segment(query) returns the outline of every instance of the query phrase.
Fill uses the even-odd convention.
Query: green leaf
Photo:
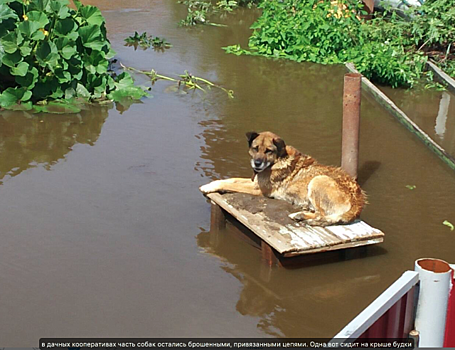
[[[105,20],[101,12],[97,7],[87,5],[89,6],[83,6],[79,9],[79,13],[82,20],[81,23],[87,23],[90,25],[94,25],[101,26],[104,22],[105,24]]]
[[[24,22],[34,22],[38,24],[39,26],[39,28],[43,28],[49,23],[49,19],[48,18],[44,12],[35,11],[31,11],[27,13],[28,19],[29,20]]]
[[[29,100],[31,98],[32,94],[29,90],[28,92],[25,88],[12,88],[10,87],[3,91],[0,95],[0,106],[7,109],[16,104],[21,102],[25,102]]]
[[[61,19],[56,21],[55,27],[54,30],[54,34],[58,36],[62,36],[74,41],[79,37],[79,35],[77,31],[77,25],[73,18],[68,18],[64,19]]]
[[[105,40],[103,40],[101,32],[100,27],[96,25],[90,25],[88,26],[80,27],[78,31],[84,47],[90,48],[94,50],[101,51],[106,44],[107,44]]]
[[[414,185],[406,185],[406,189],[407,188],[411,190],[413,190],[417,187]]]
[[[0,23],[1,23],[6,20],[12,18],[17,20],[18,19],[17,15],[10,7],[5,4],[0,4]]]
[[[29,64],[25,62],[20,62],[16,67],[12,67],[10,71],[12,75],[24,77],[27,73],[28,72]]]
[[[82,84],[78,83],[76,87],[76,92],[78,97],[86,98],[90,98],[90,93]]]
[[[29,20],[21,22],[18,26],[18,28],[23,35],[27,37],[31,37],[31,35],[35,33],[38,29],[42,28],[38,22],[34,21],[27,21]]]
[[[71,73],[63,69],[59,68],[60,69],[55,69],[55,75],[60,83],[62,84],[64,83],[71,82],[72,78]]]
[[[74,41],[70,40],[66,37],[59,37],[61,38],[57,38],[54,42],[59,52],[61,53],[62,57],[68,60],[74,55],[77,53],[77,49],[76,44]]]
[[[30,9],[36,10],[40,12],[44,12],[49,10],[49,4],[50,0],[31,0],[30,3]]]
[[[112,59],[116,54],[116,52],[111,48],[109,48],[109,51],[105,54],[105,58],[108,60]]]
[[[23,58],[21,55],[20,51],[17,51],[12,54],[4,54],[2,58],[2,63],[7,66],[9,67],[13,67],[23,60]]]
[[[97,74],[102,74],[107,72],[109,63],[105,56],[104,52],[100,51],[99,52],[95,51],[89,56],[87,55],[84,59],[85,67],[90,73],[94,74],[99,73]]]
[[[74,55],[77,53],[77,49],[75,44],[73,45],[67,45],[62,49],[61,53],[63,58],[68,59],[69,59]]]
[[[82,3],[78,0],[73,0],[73,4],[74,3],[77,10],[78,10],[83,6]]]
[[[446,220],[443,222],[443,225],[445,225],[449,227],[452,232],[455,228],[454,225],[450,222]]]
[[[35,85],[38,80],[38,73],[39,75],[37,68],[33,67],[30,70],[30,66],[28,71],[25,76],[21,77],[22,76],[16,76],[16,81],[21,87],[25,87],[30,90],[32,90],[35,86]]]
[[[32,49],[32,47],[30,41],[25,41],[20,47],[20,52],[23,57],[27,56],[31,53]]]
[[[119,101],[125,98],[140,99],[140,98],[148,95],[148,93],[139,87],[134,85],[134,82],[131,76],[128,73],[124,72],[118,76],[117,80],[114,84],[116,89],[108,95],[108,98],[115,101]]]
[[[20,46],[19,45],[23,42],[23,38],[20,33],[18,33],[15,31],[7,34],[0,39],[0,43],[1,43],[5,52],[11,54],[17,51]]]
[[[66,18],[70,16],[70,12],[68,7],[69,1],[65,0],[57,0],[59,1],[52,0],[50,3],[50,7],[57,17],[62,19]]]
[[[55,66],[59,57],[58,52],[56,45],[52,42],[48,42],[46,41],[41,43],[38,47],[36,51],[36,57],[40,65],[44,67],[46,66],[52,69],[52,66]]]

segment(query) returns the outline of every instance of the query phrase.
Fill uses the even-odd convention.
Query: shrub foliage
[[[325,64],[353,62],[359,71],[372,80],[395,87],[400,86],[412,86],[421,78],[428,57],[433,58],[453,76],[455,70],[453,69],[455,34],[455,8],[450,0],[427,0],[423,6],[400,15],[392,11],[379,14],[373,20],[367,21],[359,18],[363,11],[361,2],[356,0],[323,1],[319,0],[263,0],[260,5],[263,15],[252,25],[253,32],[249,41],[249,50],[245,50],[236,45],[226,48],[227,52],[237,54],[251,54],[285,58],[297,61],[308,61]]]
[[[114,55],[106,35],[105,21],[99,9],[94,6],[85,6],[75,0],[76,10],[70,8],[68,0],[0,0],[0,106],[4,108],[14,108],[31,109],[34,103],[44,105],[54,100],[70,100],[77,98],[92,100],[112,99],[117,100],[127,96],[138,98],[147,94],[143,90],[135,86],[129,74],[123,73],[114,78],[108,71],[110,58]]]

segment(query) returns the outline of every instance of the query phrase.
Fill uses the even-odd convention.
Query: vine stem
[[[175,82],[180,86],[182,84],[188,88],[193,89],[198,89],[205,92],[206,90],[199,84],[196,82],[201,82],[209,87],[214,87],[218,88],[223,91],[227,94],[229,98],[234,98],[234,94],[233,90],[229,90],[219,85],[213,83],[203,78],[196,77],[185,71],[185,74],[179,76],[182,79],[178,79],[159,74],[155,70],[147,71],[137,69],[133,67],[129,67],[119,62],[120,66],[125,70],[128,70],[137,73],[145,75],[151,78],[152,83],[160,79]]]

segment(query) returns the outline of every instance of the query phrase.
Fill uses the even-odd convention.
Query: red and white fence
[[[455,347],[455,295],[453,265],[452,266],[441,260],[435,259],[420,259],[415,262],[415,271],[407,271],[372,303],[365,309],[333,338],[339,341],[351,342],[358,339],[374,339],[409,338],[411,331],[419,335],[419,347]]]

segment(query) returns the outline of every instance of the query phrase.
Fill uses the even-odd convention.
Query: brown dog
[[[222,192],[238,192],[264,196],[284,200],[302,207],[302,211],[290,214],[289,217],[298,221],[302,220],[309,225],[324,226],[340,223],[349,223],[359,216],[366,202],[366,195],[354,179],[339,168],[318,164],[316,160],[310,156],[302,154],[292,146],[287,146],[280,137],[270,132],[248,132],[247,136],[249,144],[249,153],[252,157],[251,164],[254,171],[253,179],[235,178],[214,181],[199,188],[203,193]]]

